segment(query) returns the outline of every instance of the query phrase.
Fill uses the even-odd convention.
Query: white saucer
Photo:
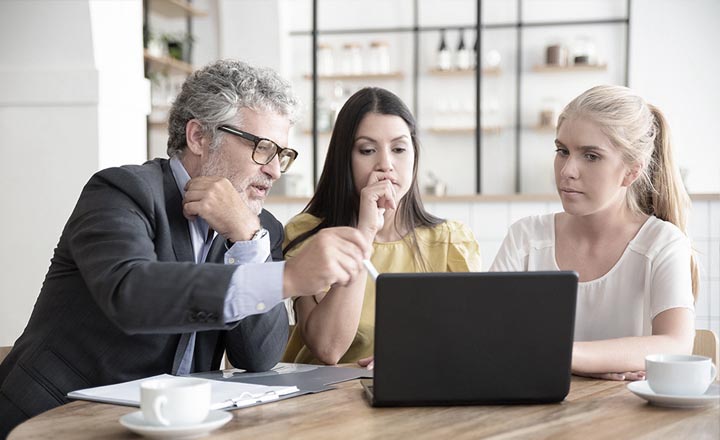
[[[666,407],[691,408],[706,406],[715,403],[720,403],[720,385],[716,384],[712,384],[704,394],[691,396],[675,395],[657,394],[649,386],[647,381],[636,381],[628,384],[627,388],[636,395],[646,400],[653,405]]]
[[[172,438],[178,438],[187,439],[201,437],[222,426],[232,419],[232,414],[228,412],[219,410],[211,410],[206,419],[202,422],[197,424],[184,426],[159,426],[146,422],[141,411],[138,411],[124,415],[119,420],[120,424],[132,431],[136,433],[147,437],[163,439]]]

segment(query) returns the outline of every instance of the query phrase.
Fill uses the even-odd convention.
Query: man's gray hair
[[[193,118],[201,123],[205,135],[211,138],[213,148],[218,146],[221,135],[217,130],[220,125],[233,123],[240,108],[247,108],[257,111],[269,111],[288,117],[291,123],[296,122],[298,101],[291,88],[290,84],[271,69],[253,67],[243,62],[235,60],[219,60],[196,71],[187,78],[169,113],[169,135],[167,151],[169,157],[182,153],[187,146],[186,125]]]

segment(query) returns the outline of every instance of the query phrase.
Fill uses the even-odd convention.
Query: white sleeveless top
[[[680,307],[689,309],[694,312],[690,266],[691,248],[689,239],[674,224],[650,216],[629,244],[616,264],[604,275],[594,280],[579,283],[577,300],[575,334],[575,341],[589,341],[634,336],[647,336],[652,334],[652,321],[656,315],[668,309]],[[555,258],[555,213],[523,218],[512,225],[489,271],[545,271],[560,270]]]

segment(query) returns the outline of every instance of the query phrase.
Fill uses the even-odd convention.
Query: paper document
[[[296,386],[270,386],[230,381],[209,380],[211,384],[211,409],[227,409],[244,407],[276,400],[281,396],[291,394],[299,391]],[[140,383],[147,380],[156,379],[162,379],[176,377],[166,374],[117,384],[77,390],[68,393],[68,398],[140,407]]]

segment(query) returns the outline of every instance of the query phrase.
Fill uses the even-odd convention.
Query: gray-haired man
[[[218,369],[224,351],[234,366],[253,371],[270,369],[280,358],[287,342],[287,316],[282,299],[292,296],[313,294],[330,285],[347,283],[362,273],[362,261],[371,252],[358,231],[348,227],[324,231],[303,250],[302,256],[287,263],[271,261],[281,259],[282,225],[261,207],[273,183],[298,155],[286,146],[297,103],[287,83],[271,70],[254,68],[241,62],[222,60],[197,71],[188,78],[170,112],[168,151],[171,160],[156,159],[141,166],[127,166],[100,171],[87,183],[61,237],[29,323],[0,368],[0,439],[24,419],[67,402],[67,391],[130,380],[163,373],[180,374]]]

